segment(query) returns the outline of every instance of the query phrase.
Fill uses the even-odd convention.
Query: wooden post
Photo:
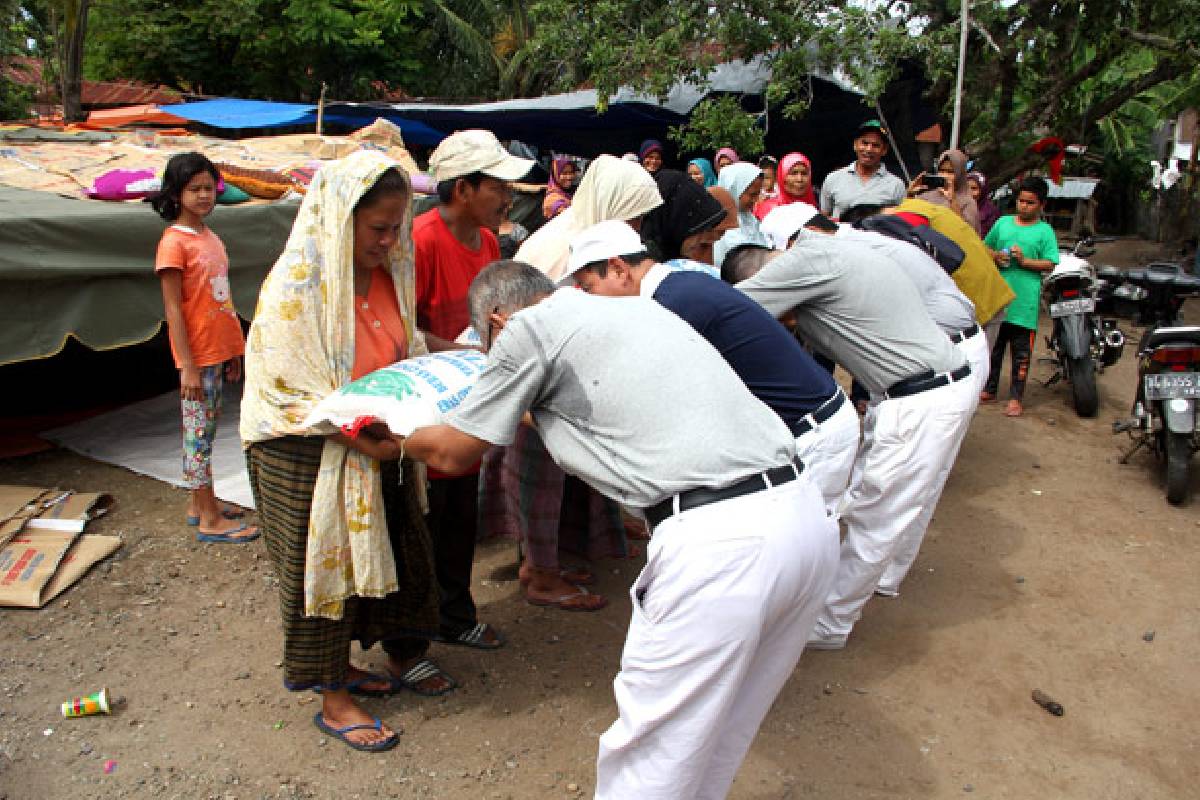
[[[316,122],[316,132],[319,136],[322,132],[323,124],[323,114],[327,88],[327,84],[323,81],[321,85],[321,90],[318,103]]]

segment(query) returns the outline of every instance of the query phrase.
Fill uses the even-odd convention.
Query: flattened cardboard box
[[[119,548],[121,539],[112,536],[80,535],[89,521],[107,512],[114,500],[110,495],[102,493],[77,493],[41,487],[0,486],[0,605],[39,609],[73,584],[93,565]]]

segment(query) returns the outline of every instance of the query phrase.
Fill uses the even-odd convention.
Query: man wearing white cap
[[[431,351],[460,348],[454,342],[470,325],[466,294],[471,282],[485,265],[501,257],[496,234],[512,197],[511,182],[527,174],[535,162],[512,156],[488,130],[463,130],[444,139],[431,154],[429,167],[437,184],[439,205],[413,220],[413,233],[417,322]],[[435,546],[435,561],[441,596],[440,639],[448,643],[493,650],[504,642],[493,628],[479,621],[469,587],[477,531],[478,465],[467,474],[454,478],[430,470],[428,522]]]
[[[837,560],[837,529],[797,460],[792,433],[768,407],[754,398],[724,359],[687,324],[647,297],[603,299],[572,289],[559,290],[534,266],[508,261],[490,265],[471,285],[472,321],[489,351],[488,365],[468,397],[443,425],[420,429],[403,441],[407,455],[449,472],[467,469],[489,446],[510,444],[527,410],[555,461],[611,499],[642,509],[654,527],[645,567],[632,588],[633,614],[614,687],[620,717],[600,739],[595,797],[601,800],[723,798],[762,720],[798,660]]]
[[[871,394],[872,401],[864,419],[864,438],[856,470],[862,477],[848,491],[842,520],[847,528],[836,579],[808,644],[821,649],[841,649],[908,532],[937,501],[942,471],[951,462],[976,401],[969,363],[930,317],[915,285],[888,257],[857,242],[830,235],[824,217],[817,216],[795,234],[795,243],[737,286],[777,317],[793,313],[798,330],[816,349],[847,367]]]
[[[650,259],[638,233],[622,221],[606,221],[585,230],[572,241],[568,269],[577,286],[588,293],[611,297],[648,296],[687,322],[716,348],[755,396],[775,411],[796,437],[797,456],[804,463],[807,474],[820,491],[830,512],[835,509],[846,489],[859,443],[860,431],[859,418],[830,374],[816,363],[789,332],[754,301],[722,281],[698,272],[675,271]]]

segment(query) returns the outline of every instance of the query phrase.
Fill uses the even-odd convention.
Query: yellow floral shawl
[[[350,381],[354,357],[353,258],[353,208],[386,169],[399,166],[378,152],[360,151],[324,166],[315,176],[300,209],[285,248],[263,284],[245,352],[246,378],[239,431],[244,444],[290,435],[328,435],[333,428],[305,429],[301,424],[318,401]],[[327,438],[312,501],[305,570],[305,615],[340,620],[347,596],[381,597],[397,589],[397,575],[387,530],[378,462]],[[424,352],[424,342],[413,326],[415,295],[410,213],[388,265],[405,323],[411,356]]]

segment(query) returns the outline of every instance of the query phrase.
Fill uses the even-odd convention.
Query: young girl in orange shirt
[[[164,232],[157,251],[155,269],[161,280],[165,313],[173,355],[180,375],[183,434],[183,480],[190,493],[187,522],[198,527],[198,541],[239,544],[259,538],[257,528],[238,521],[245,514],[240,509],[219,504],[213,489],[211,457],[222,396],[223,379],[240,381],[244,338],[231,296],[227,256],[222,242],[203,222],[215,205],[220,176],[214,165],[199,152],[174,155],[167,164],[159,194],[152,201],[153,208],[171,224]]]

